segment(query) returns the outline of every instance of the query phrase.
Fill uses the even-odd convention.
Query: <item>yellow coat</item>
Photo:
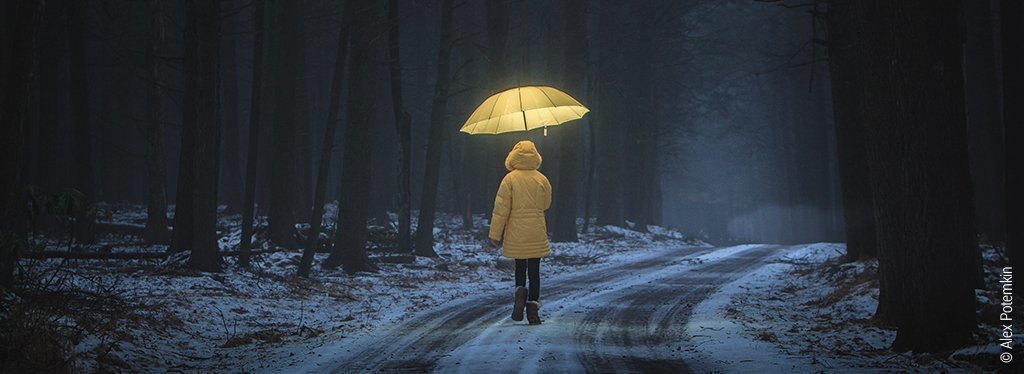
[[[548,241],[544,212],[550,207],[552,188],[547,178],[537,170],[540,166],[542,159],[534,144],[529,141],[519,141],[506,158],[505,165],[509,172],[502,180],[495,199],[489,234],[490,239],[503,241],[503,256],[516,259],[540,258],[550,254],[550,245]]]

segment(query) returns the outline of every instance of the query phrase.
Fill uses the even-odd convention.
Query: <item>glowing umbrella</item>
[[[555,88],[546,86],[524,86],[510,89],[496,94],[486,99],[472,114],[459,131],[470,134],[497,134],[520,131],[527,131],[539,128],[544,128],[545,134],[548,126],[554,126],[581,118],[590,110],[567,94]]]

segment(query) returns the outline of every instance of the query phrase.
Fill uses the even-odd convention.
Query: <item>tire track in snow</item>
[[[468,341],[484,335],[485,331],[495,325],[515,323],[506,316],[510,313],[511,286],[507,292],[491,293],[452,304],[433,311],[420,313],[400,323],[382,328],[356,340],[345,340],[336,346],[337,350],[327,350],[336,356],[329,361],[307,371],[316,372],[385,371],[398,372],[418,372],[431,370],[437,361]],[[630,275],[632,271],[640,270],[665,264],[665,253],[678,253],[697,255],[713,251],[706,248],[686,248],[677,250],[660,251],[630,263],[603,265],[588,271],[564,277],[549,278],[543,289],[543,298],[552,300],[605,282]],[[602,272],[616,266],[616,276],[609,276]]]
[[[510,320],[511,286],[507,292],[493,292],[418,314],[402,322],[373,331],[365,336],[343,341],[327,351],[336,355],[307,370],[313,372],[383,371],[388,372],[461,371],[465,372],[496,371],[504,372],[549,370],[572,371],[632,371],[685,370],[686,366],[679,351],[679,359],[665,359],[665,353],[655,348],[665,343],[679,341],[685,336],[683,329],[693,307],[721,285],[738,276],[741,271],[759,264],[779,246],[743,246],[720,249],[686,248],[661,251],[632,262],[604,265],[587,271],[547,279],[542,290],[544,326],[532,326]],[[695,259],[710,252],[707,262],[701,263]]]
[[[664,372],[683,373],[691,372],[684,359],[682,344],[686,340],[685,324],[696,305],[722,285],[741,276],[742,272],[756,265],[779,249],[779,246],[760,246],[706,265],[675,273],[671,277],[654,279],[645,284],[627,288],[621,297],[609,304],[597,308],[585,317],[576,332],[575,339],[581,348],[577,357],[587,372]]]

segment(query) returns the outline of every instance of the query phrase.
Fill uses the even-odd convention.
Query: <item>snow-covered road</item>
[[[784,247],[765,245],[746,245],[726,248],[689,248],[667,249],[624,263],[609,264],[585,271],[542,280],[542,326],[533,326],[509,319],[512,292],[488,292],[424,312],[395,324],[321,348],[319,360],[307,363],[302,372],[346,372],[383,371],[406,372],[434,371],[449,372],[547,372],[551,371],[626,372],[682,372],[715,370],[698,353],[686,332],[686,325],[694,307],[719,287],[761,265]]]

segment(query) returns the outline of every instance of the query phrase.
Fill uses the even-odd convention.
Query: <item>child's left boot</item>
[[[523,312],[526,302],[528,290],[524,287],[520,286],[517,286],[514,291],[514,301],[513,310],[511,318],[515,321],[523,321]]]

